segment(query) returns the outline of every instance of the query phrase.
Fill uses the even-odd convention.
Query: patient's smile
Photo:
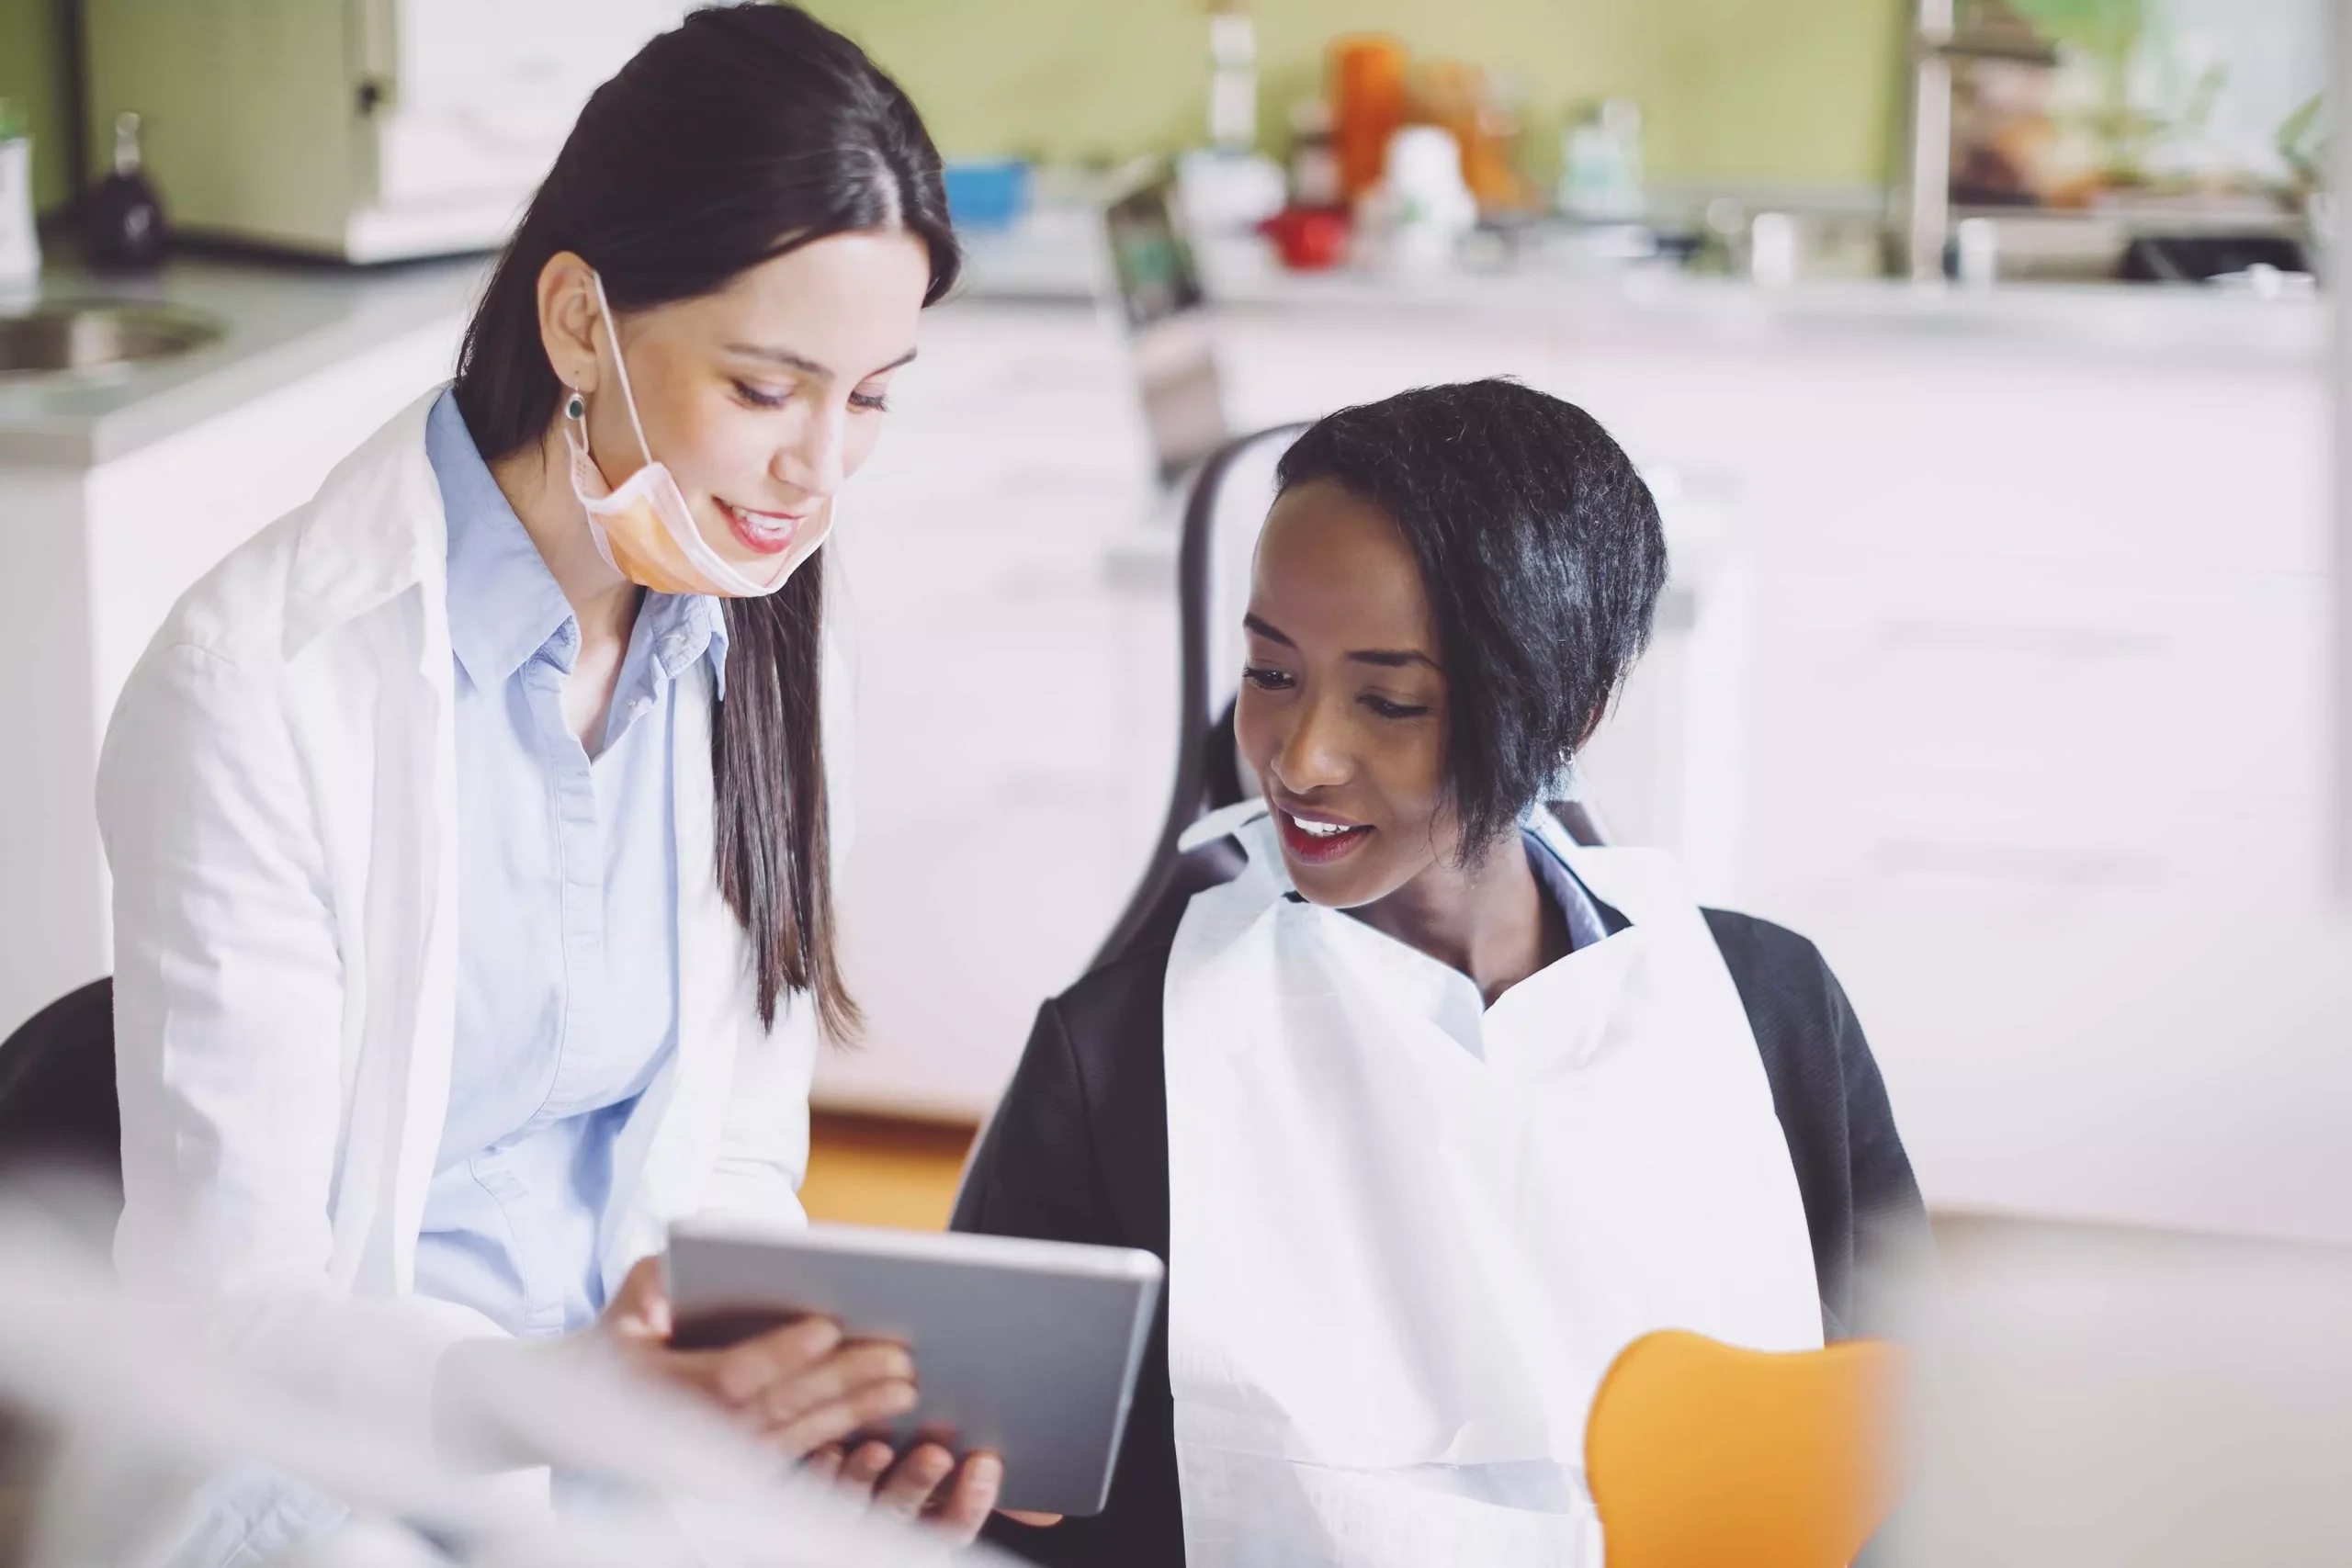
[[[1328,863],[1351,852],[1375,830],[1370,826],[1306,817],[1280,807],[1274,810],[1285,852],[1293,858],[1313,863]]]

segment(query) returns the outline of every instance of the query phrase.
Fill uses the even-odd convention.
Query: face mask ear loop
[[[634,401],[621,346],[618,341],[616,325],[607,302],[600,274],[592,268],[591,275],[599,307],[613,349],[617,376],[627,410],[645,463],[650,466],[653,461]]]

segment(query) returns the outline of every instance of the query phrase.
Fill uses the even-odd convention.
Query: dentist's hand
[[[633,1268],[600,1318],[598,1328],[643,1372],[685,1386],[719,1404],[787,1456],[807,1461],[808,1469],[871,1499],[875,1508],[923,1520],[962,1543],[973,1540],[994,1507],[1002,1480],[1002,1462],[993,1452],[974,1452],[961,1462],[937,1443],[922,1443],[900,1457],[885,1442],[868,1440],[845,1446],[860,1433],[913,1408],[917,1398],[912,1360],[903,1347],[881,1342],[844,1342],[838,1325],[827,1318],[803,1318],[722,1349],[680,1351],[669,1346],[673,1323],[657,1258],[647,1258]]]
[[[797,1460],[915,1407],[914,1365],[904,1347],[880,1342],[844,1343],[839,1325],[827,1319],[807,1317],[721,1349],[680,1351],[669,1346],[673,1320],[658,1258],[648,1258],[636,1264],[605,1308],[596,1327],[642,1372],[693,1390],[710,1399],[785,1454]]]
[[[994,1506],[1001,1489],[1004,1467],[993,1452],[978,1451],[967,1455],[960,1465],[946,1449],[935,1443],[920,1443],[900,1458],[884,1442],[870,1440],[850,1447],[831,1444],[809,1458],[808,1468],[861,1495],[870,1495],[876,1510],[922,1519],[963,1543],[974,1540]]]

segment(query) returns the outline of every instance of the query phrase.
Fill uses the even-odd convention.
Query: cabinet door
[[[1154,839],[1172,763],[1176,626],[1167,585],[1125,593],[1104,570],[1107,553],[1151,515],[1150,466],[1118,339],[1089,308],[948,307],[925,323],[921,358],[896,385],[882,444],[842,498],[836,579],[857,678],[856,830],[841,899],[850,982],[869,1015],[866,1041],[820,1060],[817,1094],[828,1105],[956,1117],[984,1115],[1016,1062],[1038,1003],[1075,980],[1124,904]]]

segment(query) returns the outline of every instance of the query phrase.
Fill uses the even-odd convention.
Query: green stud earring
[[[572,391],[565,406],[565,416],[574,421],[582,419],[584,413],[584,400],[577,391]]]

